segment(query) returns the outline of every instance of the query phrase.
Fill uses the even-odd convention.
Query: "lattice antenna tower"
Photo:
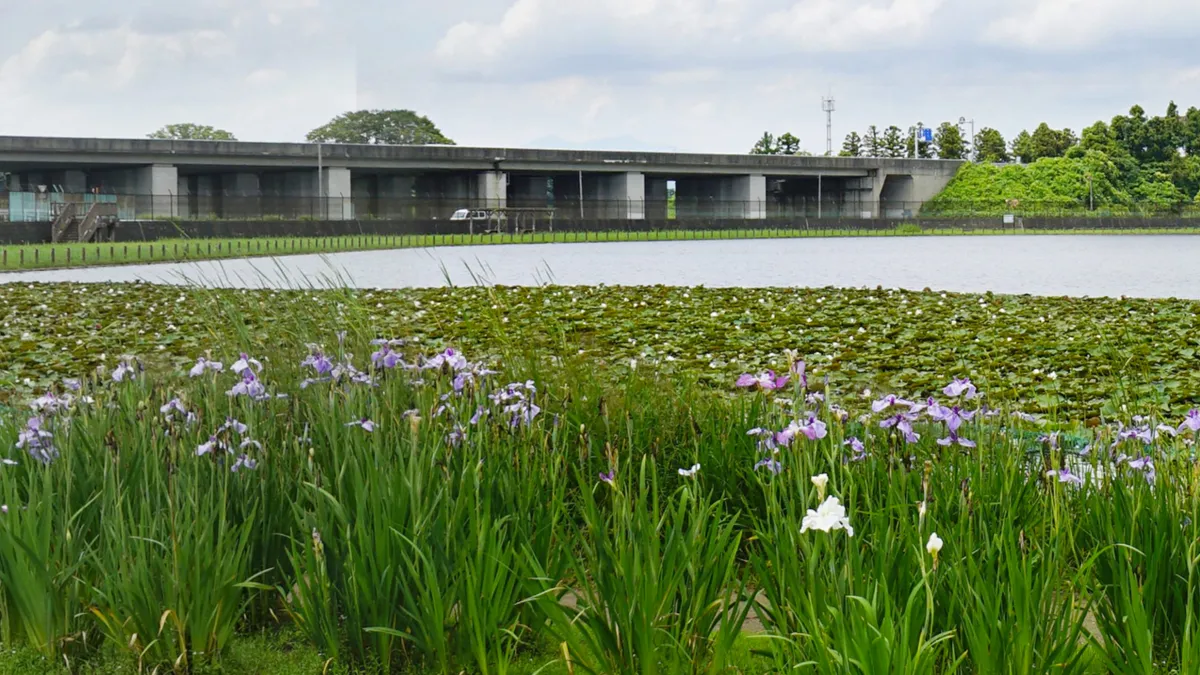
[[[832,156],[833,143],[832,128],[832,114],[835,110],[835,102],[831,95],[830,97],[822,97],[822,110],[826,113],[827,123],[827,145],[826,156]]]

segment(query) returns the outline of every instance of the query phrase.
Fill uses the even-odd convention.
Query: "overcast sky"
[[[835,147],[850,130],[974,118],[976,127],[995,126],[1008,136],[1043,121],[1076,129],[1139,104],[1157,114],[1172,98],[1183,108],[1200,104],[1200,0],[338,0],[108,0],[39,0],[7,4],[0,19],[0,134],[139,137],[166,123],[190,121],[226,128],[243,140],[296,140],[342,111],[360,108],[410,108],[428,116],[461,145],[650,149],[744,153],[764,130],[793,132],[814,154],[825,151],[825,120],[820,97],[832,93],[837,107],[833,120]]]

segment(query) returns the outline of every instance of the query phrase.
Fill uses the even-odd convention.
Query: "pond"
[[[398,288],[480,284],[521,285],[655,285],[730,287],[826,286],[873,287],[1044,295],[1200,298],[1200,237],[1189,235],[1032,235],[1024,236],[938,236],[867,238],[781,239],[471,246],[355,252],[187,263],[85,268],[0,274],[0,283],[37,282],[124,282],[140,280],[163,284],[199,283],[221,287],[294,287],[348,285],[363,288]]]

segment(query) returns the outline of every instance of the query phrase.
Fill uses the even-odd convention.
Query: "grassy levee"
[[[254,257],[451,246],[605,242],[673,241],[836,237],[951,236],[974,236],[1096,234],[1128,235],[1135,234],[1197,234],[1200,228],[1106,228],[1025,230],[1012,228],[906,227],[887,229],[859,229],[832,227],[794,228],[764,224],[762,228],[638,231],[542,232],[525,234],[367,235],[320,237],[277,237],[218,239],[175,239],[140,242],[76,244],[20,244],[0,245],[0,271],[11,271],[107,265],[143,264]]]

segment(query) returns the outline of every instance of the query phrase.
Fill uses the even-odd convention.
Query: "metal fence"
[[[493,215],[519,211],[538,212],[536,227],[551,227],[555,224],[598,221],[762,221],[899,219],[946,220],[993,218],[1012,224],[1023,218],[1200,218],[1200,203],[1172,204],[1148,203],[1090,208],[1088,204],[1068,200],[1029,202],[998,200],[963,202],[907,202],[899,201],[865,202],[826,200],[797,196],[754,201],[690,198],[627,200],[572,200],[510,199],[506,201],[444,198],[328,197],[253,195],[133,195],[0,192],[0,221],[23,222],[47,222],[53,219],[55,203],[76,202],[86,207],[93,201],[116,202],[120,221],[186,220],[353,220],[436,221],[451,220],[457,211],[487,211]]]

